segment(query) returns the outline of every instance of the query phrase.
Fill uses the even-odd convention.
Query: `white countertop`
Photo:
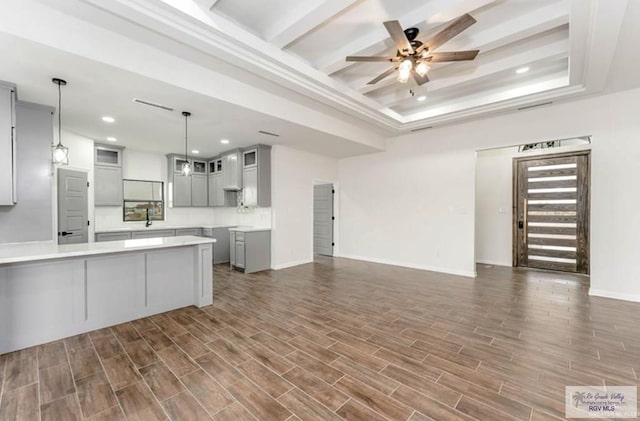
[[[229,228],[229,231],[242,232],[256,232],[267,231],[271,231],[271,228],[267,227],[258,227],[242,226],[239,226],[235,227]]]
[[[173,237],[100,242],[77,244],[59,245],[49,242],[16,243],[0,245],[0,265],[7,264],[66,258],[87,256],[153,249],[188,246],[211,243],[215,243],[216,239],[193,236],[179,236]]]
[[[153,225],[153,224],[149,227],[145,227],[144,223],[140,223],[140,225],[131,226],[114,228],[98,229],[94,232],[97,234],[103,233],[124,232],[142,231],[151,230],[167,230],[184,229],[203,228],[207,228],[211,229],[218,228],[234,227],[235,225],[231,224],[221,225]]]

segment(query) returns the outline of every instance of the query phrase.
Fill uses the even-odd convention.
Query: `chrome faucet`
[[[150,218],[150,213],[151,211],[149,207],[148,206],[146,213],[146,226],[147,228],[151,226],[152,224],[152,222]]]

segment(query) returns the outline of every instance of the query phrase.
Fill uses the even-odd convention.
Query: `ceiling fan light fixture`
[[[430,67],[426,62],[422,61],[418,62],[415,68],[416,73],[422,77],[424,77],[430,69]]]
[[[397,78],[398,82],[403,83],[407,83],[409,79],[411,71],[409,70],[403,71],[405,70],[400,69],[399,73],[398,71],[398,76]]]
[[[413,69],[414,62],[410,59],[404,59],[400,64],[398,68],[398,76],[397,80],[401,83],[407,83],[411,74],[412,69]]]
[[[413,61],[410,59],[404,59],[399,66],[399,70],[402,72],[403,71],[410,72],[413,67]]]

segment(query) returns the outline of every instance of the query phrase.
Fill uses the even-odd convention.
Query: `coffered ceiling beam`
[[[483,55],[491,51],[525,39],[533,36],[567,24],[569,21],[569,10],[559,11],[555,8],[541,8],[529,15],[520,16],[516,18],[469,36],[464,43],[460,43],[452,44],[452,50],[462,50],[479,49]],[[365,94],[384,88],[394,83],[393,78],[383,81],[375,85],[365,85],[356,87],[358,91]],[[437,68],[443,68],[450,65],[441,64]]]
[[[296,40],[339,13],[354,4],[358,0],[343,0],[311,1],[298,2],[307,6],[302,10],[295,8],[290,12],[284,14],[283,18],[277,21],[265,31],[264,36],[267,41],[275,45],[279,48],[282,48]]]
[[[448,21],[466,13],[470,13],[477,9],[492,3],[496,0],[433,0],[405,15],[398,18],[399,22],[404,28],[414,26],[421,22],[425,21],[432,25]],[[374,29],[351,41],[344,44],[342,48],[337,49],[318,62],[312,64],[317,68],[326,73],[333,73],[344,66],[346,56],[355,54],[368,48],[389,38],[388,34],[381,22]]]
[[[481,56],[479,56],[477,66],[471,69],[467,68],[457,74],[447,76],[439,77],[434,73],[433,77],[429,83],[424,85],[427,88],[422,91],[428,94],[442,89],[454,87],[458,85],[472,83],[473,81],[482,79],[494,74],[518,68],[527,65],[531,65],[537,62],[547,62],[567,57],[569,53],[568,48],[568,42],[565,38],[549,43],[541,43],[537,47],[524,49],[516,54],[508,54],[499,59],[492,57],[483,61]],[[393,106],[407,99],[403,88],[401,97],[397,89],[379,96],[375,96],[376,100],[388,107]],[[419,95],[421,91],[416,88],[416,94]],[[393,77],[392,82],[397,83]],[[409,86],[414,89],[413,85]]]

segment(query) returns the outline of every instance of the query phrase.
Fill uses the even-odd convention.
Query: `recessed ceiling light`
[[[195,155],[199,154],[199,150],[192,150],[191,153],[193,154],[197,154]]]
[[[114,123],[115,121],[115,119],[113,117],[109,116],[103,116],[102,119],[102,121],[109,123]]]
[[[531,69],[528,66],[527,67],[523,67],[516,70],[517,75],[518,74],[522,74],[527,72]]]
[[[223,139],[219,142],[221,143],[224,144],[228,144],[231,142],[227,139]]]
[[[113,137],[108,137],[105,139],[112,142],[116,142],[117,140],[117,138]]]
[[[420,101],[421,102],[426,100],[427,98],[427,97],[423,95],[424,96],[421,96],[417,97],[417,101]]]

